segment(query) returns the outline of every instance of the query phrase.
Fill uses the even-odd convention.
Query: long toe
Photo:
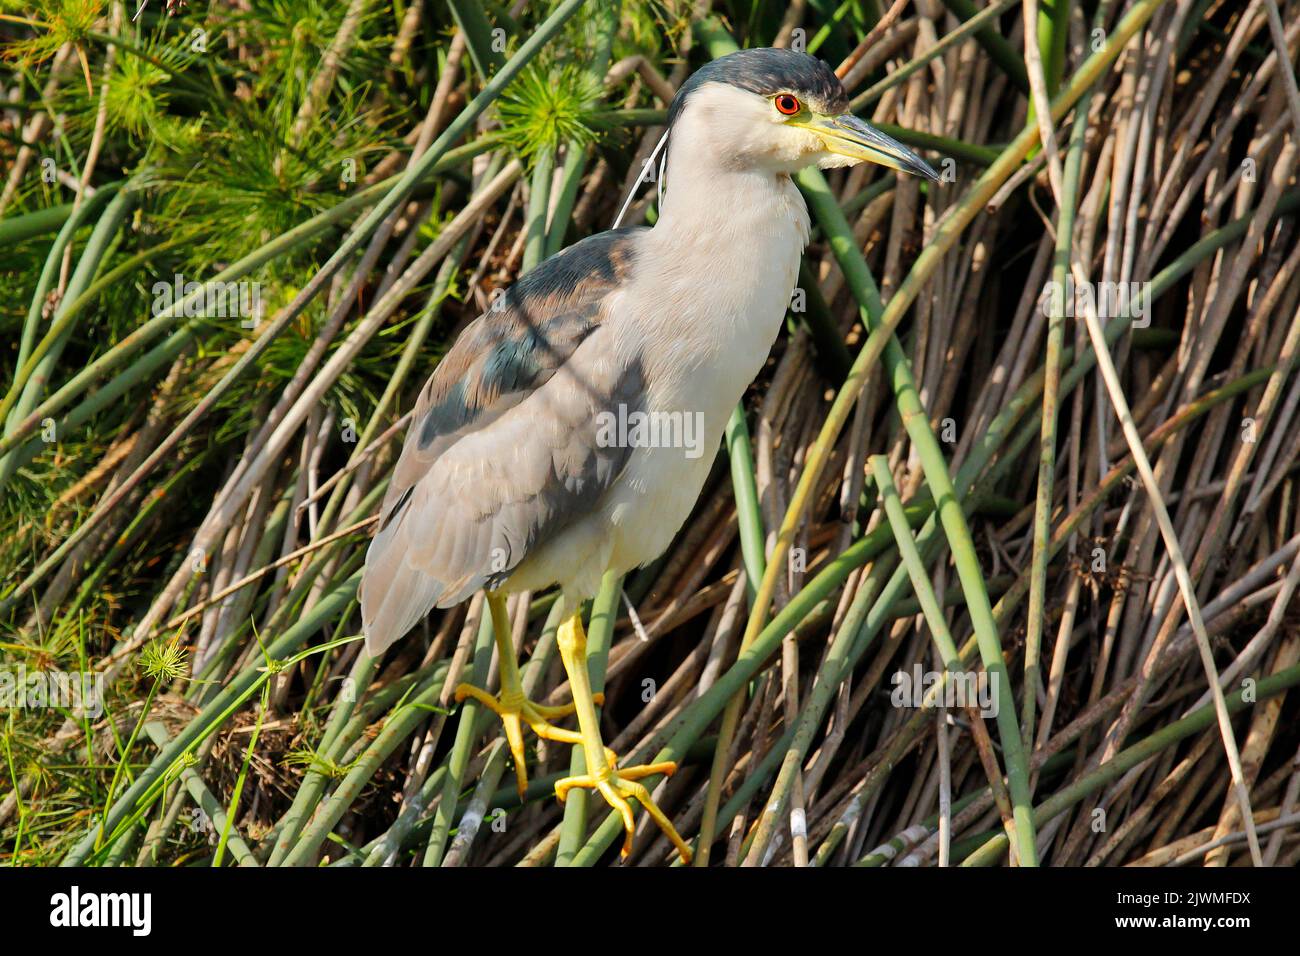
[[[592,774],[577,775],[561,779],[556,784],[556,795],[562,803],[572,788],[597,789],[610,806],[619,813],[623,820],[625,835],[621,855],[624,859],[630,854],[633,842],[635,823],[630,801],[634,800],[642,805],[660,829],[672,842],[684,864],[691,863],[692,852],[670,821],[655,802],[648,788],[638,781],[648,776],[669,775],[677,769],[672,761],[654,764],[615,769],[598,777]]]
[[[572,745],[581,745],[583,741],[578,732],[554,726],[548,718],[560,711],[572,714],[573,706],[557,708],[544,707],[526,698],[518,687],[511,693],[494,694],[468,683],[461,683],[456,686],[452,695],[457,703],[472,699],[493,712],[502,720],[505,734],[515,766],[517,786],[521,801],[525,798],[528,783],[526,757],[522,727],[526,724],[539,738]]]

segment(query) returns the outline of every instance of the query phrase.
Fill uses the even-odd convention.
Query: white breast
[[[697,202],[681,188],[668,187],[679,214],[666,216],[640,240],[633,280],[610,304],[608,323],[621,361],[640,363],[646,382],[646,412],[691,425],[676,434],[691,441],[664,447],[636,446],[623,473],[596,510],[541,547],[515,571],[509,589],[537,588],[558,581],[570,602],[594,594],[607,568],[623,573],[657,558],[667,547],[695,505],[717,452],[728,417],[765,362],[787,310],[810,225],[803,199],[788,176],[737,172],[712,178],[708,203]]]
[[[800,194],[787,177],[767,176],[735,184],[736,195],[716,194],[718,216],[696,217],[691,233],[654,229],[638,262],[637,278],[620,305],[620,332],[638,344],[646,368],[650,408],[655,412],[691,416],[698,426],[694,448],[638,448],[630,461],[624,479],[607,495],[602,512],[617,532],[609,564],[622,572],[654,559],[666,548],[695,505],[733,409],[766,360],[788,308],[808,230],[807,212]]]

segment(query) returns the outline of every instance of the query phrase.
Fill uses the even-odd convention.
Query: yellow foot
[[[576,732],[554,726],[552,721],[575,713],[575,705],[548,706],[535,703],[519,692],[504,691],[499,695],[493,695],[477,687],[462,682],[454,690],[454,700],[459,703],[469,696],[498,715],[502,721],[515,766],[519,796],[524,798],[528,783],[522,727],[526,723],[538,737],[568,744],[582,744],[582,736]],[[603,703],[603,695],[597,694],[597,703]],[[612,762],[614,752],[606,750]]]
[[[602,773],[566,777],[557,782],[555,788],[557,797],[563,803],[570,789],[583,788],[598,790],[609,804],[622,816],[625,829],[625,838],[621,853],[622,858],[628,857],[632,847],[634,824],[629,798],[637,799],[677,849],[683,864],[689,865],[693,854],[669,820],[656,804],[647,788],[637,781],[645,777],[660,774],[670,775],[678,769],[676,763],[668,762],[617,769],[612,758]]]

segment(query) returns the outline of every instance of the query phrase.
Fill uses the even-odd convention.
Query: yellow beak
[[[868,161],[911,174],[923,176],[933,181],[939,181],[939,175],[926,161],[910,149],[865,121],[849,113],[836,116],[815,115],[809,122],[797,124],[814,132],[821,137],[828,151],[860,161]]]

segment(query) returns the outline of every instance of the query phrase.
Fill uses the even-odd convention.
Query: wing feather
[[[585,239],[539,266],[465,329],[421,391],[382,509],[380,527],[369,547],[360,595],[368,651],[375,655],[401,637],[435,606],[452,607],[483,587],[498,586],[529,553],[594,506],[625,465],[630,449],[603,446],[596,441],[598,413],[618,408],[638,409],[644,389],[640,366],[613,360],[612,335],[604,323],[619,287],[633,269],[636,230],[623,229]]]

